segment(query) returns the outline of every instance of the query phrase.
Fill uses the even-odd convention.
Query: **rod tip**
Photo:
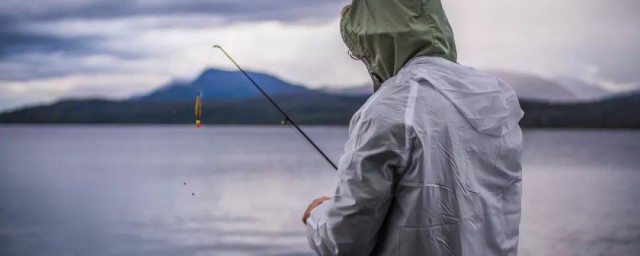
[[[221,48],[220,45],[216,45],[218,44],[214,45],[213,44],[213,48]]]

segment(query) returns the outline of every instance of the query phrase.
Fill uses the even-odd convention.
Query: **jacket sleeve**
[[[383,118],[373,118],[357,123],[352,131],[339,165],[339,173],[340,177],[335,194],[332,198],[314,209],[307,221],[307,236],[310,247],[320,255],[369,255],[373,250],[376,244],[378,232],[384,221],[393,196],[394,181],[399,169],[402,168],[408,157],[405,147],[405,129],[403,124],[395,125],[391,120]]]

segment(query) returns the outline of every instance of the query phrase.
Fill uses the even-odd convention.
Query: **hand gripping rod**
[[[297,131],[302,135],[327,162],[337,171],[337,167],[330,159],[307,135],[280,107],[244,70],[237,63],[220,45],[214,45],[213,47],[221,50],[222,52],[244,75],[269,101],[285,118],[282,122],[287,122],[294,126]]]

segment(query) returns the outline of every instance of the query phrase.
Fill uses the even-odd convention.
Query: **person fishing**
[[[513,89],[500,79],[457,63],[457,53],[452,30],[439,0],[353,0],[352,4],[342,9],[341,33],[351,55],[365,64],[373,80],[375,92],[354,115],[349,126],[349,137],[338,165],[339,179],[334,196],[314,199],[303,215],[310,247],[320,255],[517,255],[521,209],[522,177],[521,169],[522,133],[518,123],[524,114]]]

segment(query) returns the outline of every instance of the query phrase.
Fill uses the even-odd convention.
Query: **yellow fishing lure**
[[[200,92],[196,98],[195,107],[195,119],[196,117],[195,123],[197,128],[199,128],[201,125],[201,116],[202,112],[201,105],[201,94]]]

